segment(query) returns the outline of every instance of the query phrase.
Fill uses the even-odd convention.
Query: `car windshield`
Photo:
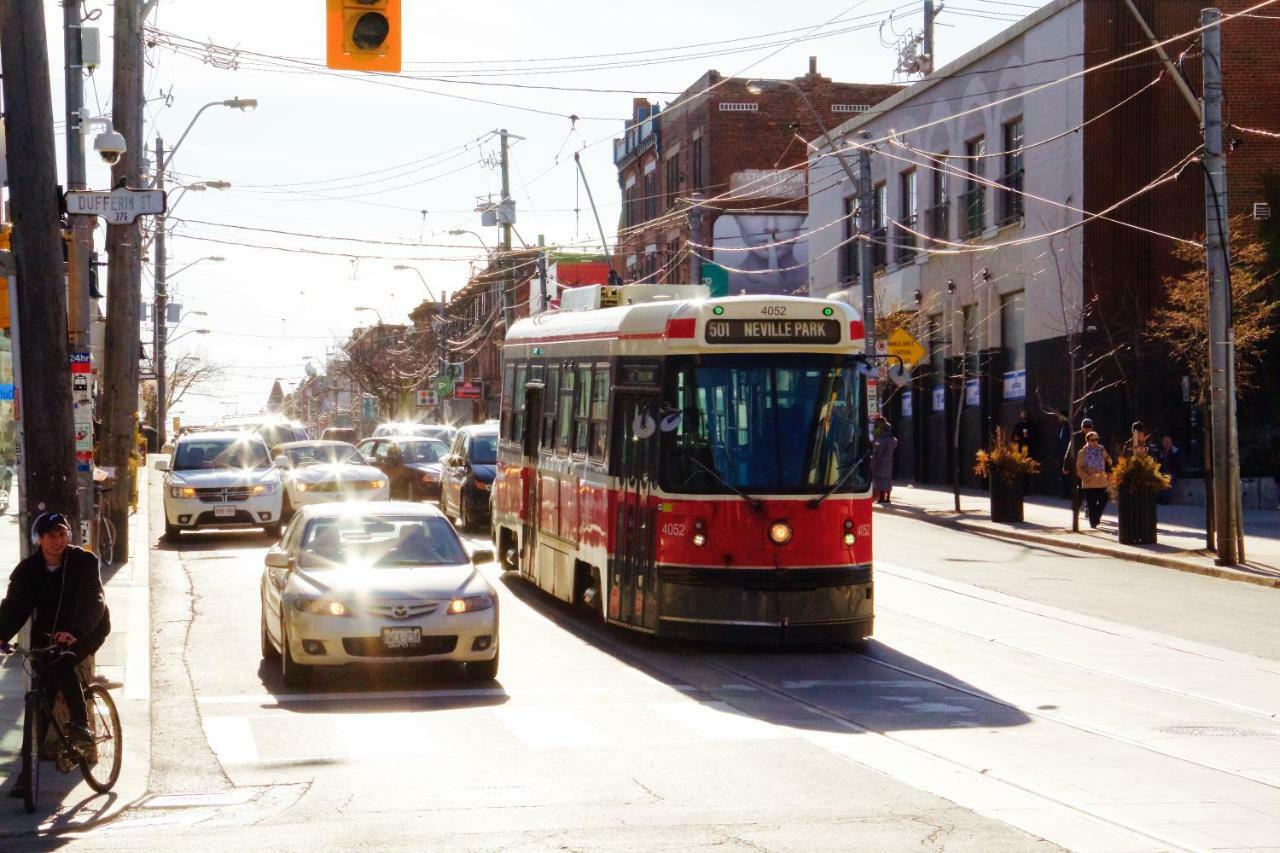
[[[497,434],[477,434],[472,436],[470,448],[471,462],[475,464],[497,464]]]
[[[282,452],[287,456],[291,464],[296,467],[301,466],[320,464],[341,464],[366,465],[366,461],[353,446],[342,444],[327,444],[323,445],[306,445],[284,448]]]
[[[438,463],[447,452],[447,445],[440,441],[432,440],[401,441],[397,445],[400,449],[403,461],[407,464],[420,463],[425,464]]]
[[[845,492],[865,491],[869,483],[867,418],[864,383],[856,361],[848,357],[811,356],[736,356],[673,359],[666,386],[669,402],[679,412],[672,429],[661,433],[661,483],[666,490],[679,493],[723,493],[736,490],[756,494],[822,494],[838,485]]]
[[[255,434],[247,433],[243,437],[229,438],[194,439],[180,442],[175,452],[173,471],[187,470],[245,469],[270,468],[271,462],[266,447]]]
[[[340,565],[350,567],[378,568],[458,565],[470,562],[466,551],[450,523],[440,516],[367,514],[313,519],[304,532],[300,548],[300,565],[318,567]]]

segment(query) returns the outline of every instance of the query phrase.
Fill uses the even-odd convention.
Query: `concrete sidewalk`
[[[151,726],[149,705],[150,685],[149,541],[146,472],[140,472],[140,505],[130,520],[131,558],[112,567],[101,567],[113,631],[96,657],[97,673],[106,678],[121,717],[124,752],[120,777],[110,794],[97,794],[85,783],[78,769],[62,776],[50,762],[42,765],[39,798],[35,814],[25,814],[20,800],[7,798],[8,790],[20,767],[21,729],[26,678],[20,658],[9,658],[0,667],[0,786],[0,849],[6,846],[3,838],[29,834],[47,836],[89,827],[112,818],[146,795],[150,765]],[[19,558],[19,535],[15,501],[0,519],[0,562],[4,583]]]
[[[1216,566],[1214,552],[1205,549],[1204,507],[1180,505],[1158,506],[1158,544],[1145,546],[1119,544],[1115,502],[1110,503],[1098,530],[1090,530],[1082,507],[1079,534],[1071,531],[1071,501],[1037,496],[1026,498],[1023,523],[995,523],[990,520],[988,495],[981,491],[961,490],[961,513],[955,512],[951,489],[906,485],[893,488],[891,504],[877,506],[877,511],[917,518],[924,521],[991,536],[1062,547],[1280,589],[1280,510],[1245,510],[1245,555],[1248,561],[1232,568]]]

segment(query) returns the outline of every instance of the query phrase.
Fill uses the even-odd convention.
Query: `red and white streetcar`
[[[870,635],[873,627],[870,467],[862,322],[845,302],[774,296],[708,298],[702,286],[585,287],[566,292],[560,312],[517,321],[506,337],[498,468],[493,497],[493,537],[503,564],[560,599],[598,609],[607,621],[660,636],[750,642],[856,642]]]

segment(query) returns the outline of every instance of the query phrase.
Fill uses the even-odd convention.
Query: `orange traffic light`
[[[401,0],[327,0],[327,67],[335,69],[388,72],[395,73],[401,71]]]

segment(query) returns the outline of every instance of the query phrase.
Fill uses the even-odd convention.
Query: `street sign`
[[[417,407],[426,407],[438,405],[439,401],[438,395],[435,390],[425,389],[418,389],[415,395]]]
[[[0,384],[0,401],[13,401],[15,398],[15,386],[11,383],[6,383],[4,384]]]
[[[436,391],[439,396],[449,396],[453,390],[454,385],[453,380],[445,376],[441,376],[436,379]]]
[[[89,191],[69,191],[63,196],[68,214],[100,216],[110,224],[131,224],[139,215],[157,215],[166,212],[167,198],[164,190],[136,190],[125,188],[118,188],[109,192]]]
[[[904,328],[897,328],[889,335],[887,348],[888,354],[900,357],[908,367],[912,367],[919,363],[926,355],[926,351],[911,333]]]
[[[468,400],[478,400],[483,399],[483,382],[460,381],[455,383],[453,391],[454,398]]]

